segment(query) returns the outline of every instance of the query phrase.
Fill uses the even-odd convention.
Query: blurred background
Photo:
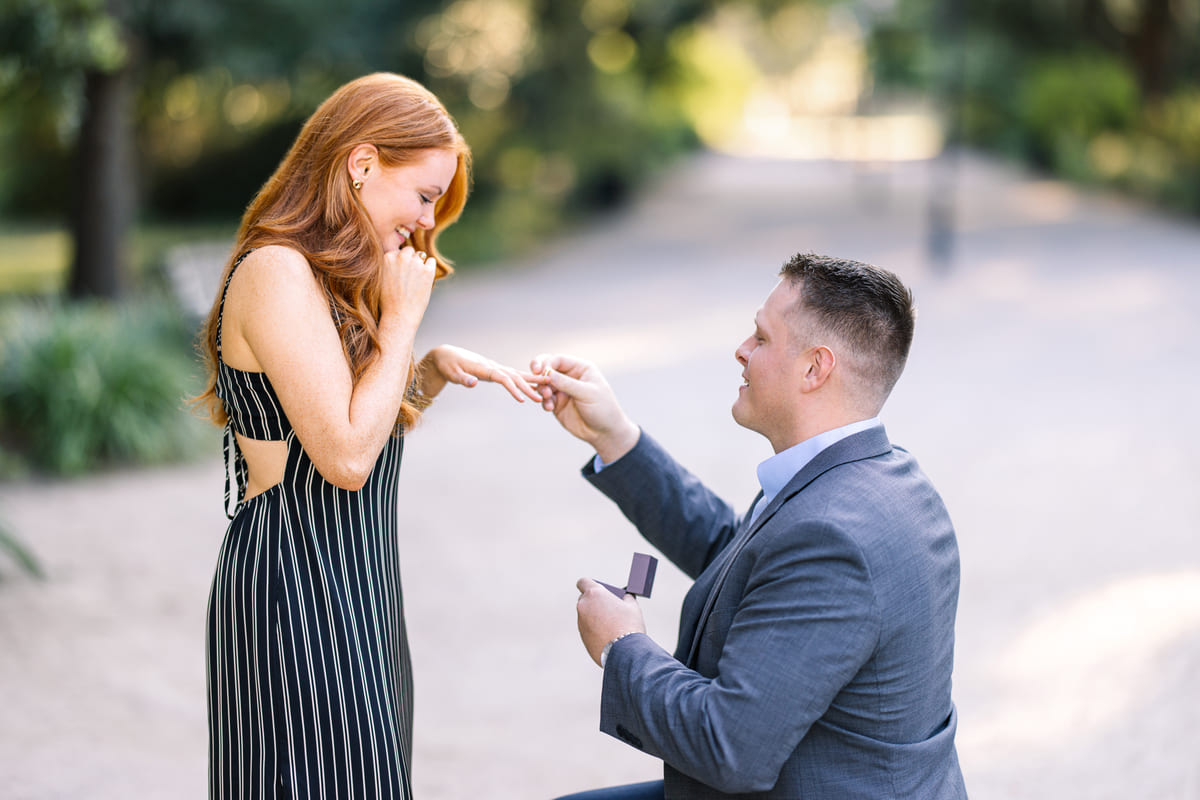
[[[192,343],[243,210],[316,105],[346,80],[381,69],[418,78],[445,102],[474,151],[474,191],[463,216],[440,243],[459,269],[421,330],[514,363],[550,346],[598,360],[638,417],[729,499],[752,497],[761,444],[728,423],[734,349],[784,257],[808,247],[890,266],[916,286],[922,314],[913,359],[890,405],[889,429],[923,459],[955,515],[965,562],[956,689],[968,786],[979,798],[1199,798],[1200,500],[1195,499],[1200,281],[1200,0],[342,0],[0,0],[0,691],[0,797],[202,797],[204,778],[202,612],[221,528],[219,435],[180,402],[202,385]],[[415,538],[402,549],[418,673],[418,781],[423,797],[546,797],[615,779],[652,779],[658,766],[595,732],[596,669],[578,651],[570,608],[578,573],[618,581],[637,541],[572,472],[585,456],[566,439],[452,395],[413,440],[401,487]],[[649,614],[669,642],[685,581],[667,568]],[[472,540],[445,520],[458,491],[481,493],[465,510],[495,525]],[[469,441],[507,459],[502,475],[466,449]],[[698,426],[723,431],[715,443],[689,436]],[[548,583],[522,583],[533,563]],[[486,641],[488,659],[463,658]]]
[[[191,2],[184,0],[4,0],[0,17],[0,326],[5,344],[0,382],[0,475],[34,468],[76,473],[106,462],[170,458],[192,446],[186,431],[156,407],[181,393],[177,353],[188,350],[194,316],[211,302],[211,287],[191,274],[196,260],[221,261],[242,210],[282,156],[303,120],[338,84],[369,71],[394,70],[420,79],[445,101],[475,151],[474,193],[467,214],[446,236],[445,251],[468,270],[523,252],[567,227],[619,207],[651,176],[699,148],[754,156],[848,160],[864,166],[939,158],[927,219],[931,258],[947,258],[954,210],[955,152],[968,145],[1076,182],[1114,188],[1194,218],[1200,209],[1200,0],[406,0]],[[54,390],[58,381],[89,382],[81,347],[100,358],[129,349],[161,366],[154,385],[131,385],[145,369],[104,363],[101,373],[127,375],[87,395]],[[90,413],[100,400],[122,410],[137,398],[148,405],[131,415]]]

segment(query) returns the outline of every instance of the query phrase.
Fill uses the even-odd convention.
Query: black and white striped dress
[[[283,481],[235,507],[219,555],[209,603],[207,627],[210,798],[411,798],[412,678],[402,603],[397,541],[397,481],[403,446],[400,437],[390,437],[365,485],[357,492],[339,488],[323,480],[297,439],[265,374],[235,370],[219,360],[217,392],[230,418],[225,434],[226,458],[233,452],[238,498],[245,492],[246,468],[233,431],[255,440],[285,441],[288,455]]]

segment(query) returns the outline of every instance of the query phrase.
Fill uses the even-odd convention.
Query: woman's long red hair
[[[435,228],[413,231],[410,244],[438,259],[438,280],[453,271],[436,247],[437,235],[460,216],[470,188],[470,151],[447,111],[434,95],[414,80],[390,73],[377,73],[354,80],[333,93],[306,122],[290,150],[244,214],[231,257],[223,271],[216,298],[202,329],[200,347],[209,371],[206,390],[196,398],[217,424],[224,424],[228,416],[215,392],[218,363],[217,341],[222,290],[239,254],[268,245],[285,245],[303,253],[326,294],[355,382],[379,356],[377,329],[380,313],[380,272],[384,256],[368,215],[352,185],[347,163],[351,152],[359,143],[375,145],[382,165],[392,167],[417,161],[430,148],[455,152],[458,164],[453,181],[435,205]],[[405,396],[396,422],[403,428],[410,428],[420,416],[421,406],[411,397]],[[410,384],[415,374],[415,365],[410,367]]]

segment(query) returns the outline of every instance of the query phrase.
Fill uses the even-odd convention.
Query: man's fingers
[[[530,363],[531,372],[539,377],[539,388],[543,407],[548,411],[559,412],[570,399],[585,403],[594,402],[597,396],[597,387],[593,381],[583,378],[591,367],[590,363],[573,357],[560,354],[540,354],[532,359]]]
[[[549,384],[554,390],[577,400],[586,401],[593,398],[595,389],[593,385],[587,382],[579,380],[559,371],[555,371],[549,377]]]
[[[589,362],[569,355],[543,353],[531,360],[531,372],[539,375],[544,374],[549,370],[560,373],[565,372],[574,376],[579,376],[590,366]]]

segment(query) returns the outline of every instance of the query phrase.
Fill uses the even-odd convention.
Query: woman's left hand
[[[423,357],[420,383],[422,392],[429,397],[435,396],[448,382],[474,388],[480,380],[502,384],[519,403],[528,398],[541,404],[542,398],[537,388],[539,377],[498,363],[466,349],[446,344],[435,347]]]

